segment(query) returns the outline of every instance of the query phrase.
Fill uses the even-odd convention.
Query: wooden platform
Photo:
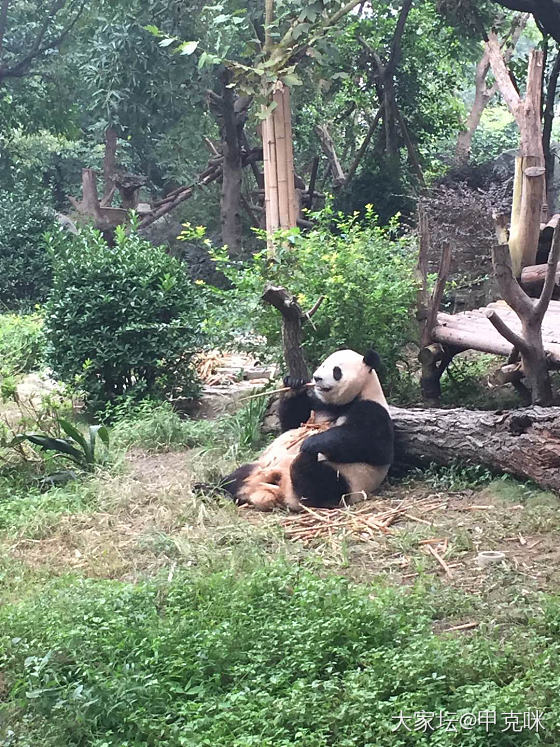
[[[452,315],[441,312],[437,313],[437,322],[433,329],[432,339],[443,344],[449,344],[492,354],[507,356],[512,352],[513,347],[506,339],[502,337],[486,317],[487,310],[493,309],[514,332],[521,333],[521,326],[518,318],[514,311],[503,301],[498,301],[481,308]],[[544,347],[554,362],[560,364],[560,301],[551,301],[542,325],[542,330]]]

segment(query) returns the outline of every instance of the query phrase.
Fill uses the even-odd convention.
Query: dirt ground
[[[120,474],[99,477],[99,510],[61,516],[58,521],[31,536],[26,532],[2,539],[3,550],[32,569],[56,575],[76,571],[87,576],[135,581],[158,572],[172,577],[178,565],[211,565],[216,554],[242,555],[245,547],[271,557],[280,553],[302,559],[316,557],[323,566],[361,583],[378,577],[396,585],[432,584],[498,604],[558,587],[560,580],[560,501],[551,494],[532,490],[512,481],[494,481],[482,489],[438,490],[427,479],[388,483],[377,498],[345,509],[293,515],[282,513],[262,514],[250,509],[241,509],[217,497],[192,495],[194,452],[148,454],[136,449],[130,453]],[[504,554],[504,560],[484,568],[477,563],[478,553],[494,549]],[[478,624],[451,610],[442,626],[466,625],[465,631]],[[378,528],[390,515],[388,526]]]

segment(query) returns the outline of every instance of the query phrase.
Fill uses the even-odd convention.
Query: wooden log
[[[433,339],[438,342],[451,345],[465,349],[471,349],[493,354],[508,356],[512,351],[513,346],[506,340],[496,334],[492,334],[490,326],[488,335],[482,335],[478,332],[438,325],[433,330]]]
[[[542,289],[547,272],[547,264],[540,264],[538,265],[531,265],[524,268],[523,269],[521,274],[520,283],[523,289],[530,295],[536,295],[540,293]],[[555,285],[560,287],[560,270],[557,270],[555,278]]]
[[[459,459],[534,481],[541,486],[560,492],[560,407],[532,407],[505,412],[475,411],[459,408],[446,410],[390,408],[396,431],[396,461],[403,463],[434,463],[448,465]]]

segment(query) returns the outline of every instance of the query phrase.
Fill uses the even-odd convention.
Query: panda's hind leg
[[[333,508],[338,506],[343,495],[349,493],[349,487],[345,478],[324,461],[319,461],[316,454],[300,452],[291,465],[291,478],[294,492],[304,505],[321,508]]]
[[[248,479],[258,466],[256,463],[249,463],[241,466],[227,476],[222,479],[219,487],[228,493],[237,502],[245,502],[244,498],[245,498],[243,489]]]

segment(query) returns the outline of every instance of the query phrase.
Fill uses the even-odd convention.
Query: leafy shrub
[[[85,394],[89,407],[95,409],[127,399],[138,400],[146,396],[190,396],[198,392],[195,378],[188,362],[198,339],[200,311],[194,289],[179,262],[137,235],[127,235],[124,229],[117,228],[114,248],[110,247],[98,232],[90,229],[71,239],[63,241],[50,237],[49,244],[53,258],[54,286],[46,306],[45,329],[47,344],[47,358],[56,376],[66,383],[78,384]]]
[[[21,373],[27,373],[39,367],[42,351],[42,317],[38,314],[25,315],[13,314],[5,314],[0,316],[0,376],[9,376]]]
[[[269,346],[280,347],[281,321],[277,310],[259,301],[265,284],[283,285],[296,296],[303,310],[308,311],[320,296],[324,296],[324,301],[310,323],[306,324],[305,347],[309,362],[314,365],[339,347],[365,351],[373,342],[386,366],[389,382],[393,382],[399,377],[395,366],[404,344],[415,337],[413,309],[415,303],[414,260],[408,239],[396,237],[396,223],[384,229],[378,225],[371,206],[367,206],[365,222],[359,222],[356,215],[349,217],[328,208],[316,215],[318,222],[315,228],[303,236],[296,230],[278,236],[276,258],[270,262],[265,252],[255,255],[249,265],[231,262],[223,252],[215,254],[218,265],[234,286],[232,290],[216,291],[223,304],[210,320],[213,329],[222,329],[232,322],[237,342],[241,331],[264,336]]]
[[[26,194],[18,190],[11,192],[0,190],[0,298],[5,308],[14,308],[19,306],[45,300],[51,285],[52,272],[50,258],[45,249],[43,234],[56,228],[54,211],[45,204],[45,196],[41,194]]]

